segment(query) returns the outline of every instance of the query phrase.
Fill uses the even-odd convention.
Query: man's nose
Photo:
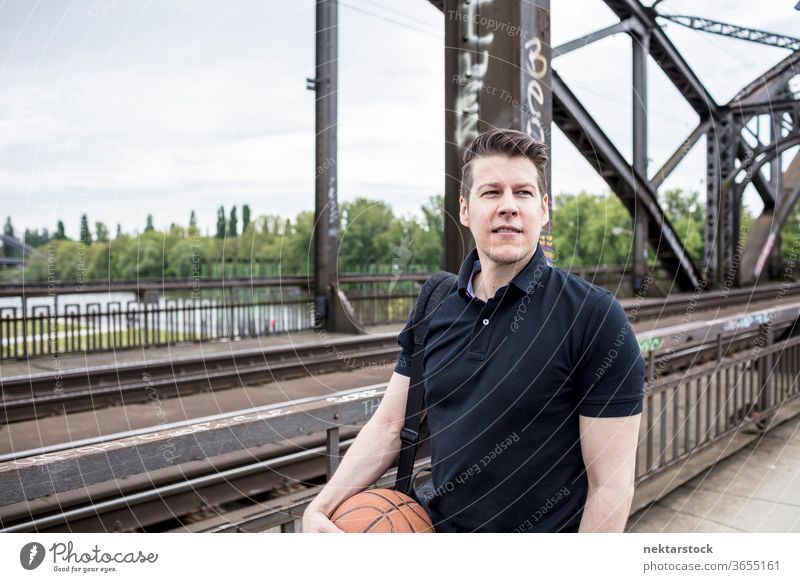
[[[498,214],[503,215],[515,215],[519,212],[517,201],[512,191],[507,189],[503,194],[499,202],[498,210]]]

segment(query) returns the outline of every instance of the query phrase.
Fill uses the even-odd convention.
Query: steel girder
[[[674,229],[658,203],[655,191],[646,178],[634,170],[555,71],[552,78],[553,102],[553,120],[583,156],[618,196],[634,218],[640,211],[647,215],[649,241],[665,268],[674,274],[676,282],[682,290],[691,290],[700,286],[701,276],[692,260],[688,255]]]
[[[779,182],[770,184],[760,171],[762,164],[748,171],[747,179],[743,183],[734,185],[740,199],[748,182],[752,183],[764,204],[762,214],[756,220],[748,235],[741,257],[742,268],[738,280],[740,284],[747,284],[758,278],[764,268],[764,262],[760,257],[765,253],[772,252],[775,247],[780,248],[780,233],[785,225],[790,213],[800,194],[800,188],[796,176],[800,167],[800,153],[796,153],[788,169],[784,172]],[[798,144],[797,139],[798,133],[791,137],[794,143],[775,152],[776,144],[770,144],[764,148],[769,152],[763,163],[779,161],[782,153]],[[739,158],[746,166],[755,155],[746,143],[740,149]]]
[[[642,5],[638,0],[604,0],[605,4],[611,9],[620,20],[637,19],[649,32],[650,36],[649,51],[651,56],[696,112],[703,119],[716,114],[718,107],[716,103],[705,87],[674,46],[656,21],[657,12],[653,9]]]
[[[635,172],[559,77],[554,76],[552,85],[553,101],[559,99],[559,115],[554,120],[587,160],[598,172],[620,198],[635,220],[637,213],[646,215],[647,237],[665,269],[673,274],[678,286],[687,291],[697,288],[701,281],[701,276],[692,260],[685,251],[679,237],[658,204],[655,190],[641,172]],[[699,91],[705,91],[688,68],[680,65],[682,61],[673,46],[670,53],[678,62],[675,68],[689,75],[700,87]],[[492,119],[484,119],[485,112],[478,107],[469,111],[479,119],[476,128],[490,126]],[[458,175],[454,166],[447,171],[449,181],[456,179]],[[440,10],[445,11],[445,2],[430,1]],[[631,18],[632,22],[641,33],[643,29]],[[447,23],[448,28],[453,25],[451,17]],[[487,73],[481,69],[481,80]],[[478,58],[479,53],[475,52],[472,58]],[[493,4],[488,0],[486,9]],[[448,137],[449,148],[453,145]],[[451,109],[448,105],[448,117]]]
[[[733,184],[740,196],[747,184],[751,180],[764,203],[764,210],[751,229],[742,254],[742,267],[739,274],[739,283],[749,283],[758,279],[763,271],[769,256],[775,249],[780,250],[780,234],[799,195],[800,169],[800,155],[796,154],[789,167],[779,180],[773,175],[773,184],[769,184],[760,172],[760,168],[768,162],[772,162],[772,173],[779,170],[781,154],[798,143],[800,136],[800,99],[800,91],[789,86],[791,79],[798,75],[798,65],[800,61],[800,51],[795,51],[738,92],[725,108],[738,119],[741,126],[746,125],[754,116],[771,114],[773,124],[773,142],[752,150],[744,140],[740,140],[739,157],[747,173],[747,179],[740,184]],[[793,126],[783,139],[774,138],[779,135],[775,116],[789,114]]]
[[[759,104],[768,105],[777,101],[788,95],[787,86],[790,79],[799,74],[798,67],[800,63],[800,51],[796,51],[782,60],[737,93],[726,106],[729,109],[734,110],[747,105]],[[797,96],[790,96],[793,102],[797,104]]]
[[[757,114],[768,108],[797,113],[797,102],[794,96],[778,100],[774,94],[764,102],[765,85],[774,86],[787,82],[799,54],[794,54],[743,89],[726,107],[719,106],[656,22],[657,12],[635,0],[603,0],[622,22],[607,29],[608,34],[619,32],[645,31],[649,38],[648,52],[700,117],[700,124],[660,170],[654,174],[651,182],[646,181],[639,172],[634,172],[572,94],[560,78],[553,74],[554,120],[630,209],[638,191],[652,231],[648,238],[659,251],[659,256],[667,269],[675,269],[678,285],[687,290],[697,286],[700,274],[656,202],[655,190],[679,163],[689,149],[705,133],[707,138],[708,158],[708,182],[705,245],[705,259],[708,279],[722,282],[722,272],[736,272],[735,257],[739,247],[739,232],[741,193],[740,188],[725,188],[736,169],[735,160],[739,151],[738,136],[745,116]],[[756,188],[766,203],[774,199],[767,182],[756,177]],[[428,0],[439,9],[444,10],[444,1]],[[608,155],[599,161],[597,145]],[[565,52],[574,48],[569,42],[563,45]],[[565,107],[565,103],[577,106],[570,111]]]
[[[702,136],[706,134],[710,125],[710,121],[703,121],[693,130],[658,171],[654,173],[650,180],[651,186],[656,190],[674,170]]]
[[[800,194],[800,181],[799,176],[800,157],[796,155],[784,176],[789,178],[788,183],[784,183],[789,189],[789,195],[779,198],[778,205],[775,209],[765,209],[764,213],[759,217],[751,230],[742,254],[742,267],[739,277],[740,283],[750,283],[759,277],[774,246],[779,240],[780,233],[796,200]],[[730,190],[736,191],[740,197],[747,183],[747,179],[737,184],[732,180],[744,170],[749,175],[756,175],[764,165],[779,157],[785,151],[800,144],[800,133],[796,132],[774,143],[763,146],[753,151],[748,157],[757,161],[747,168],[740,169],[731,178]]]
[[[762,44],[792,50],[800,50],[800,39],[767,31],[740,26],[700,17],[681,15],[658,15],[662,18],[666,19],[691,29]]]
[[[736,189],[725,186],[735,169],[735,160],[739,132],[730,115],[722,113],[712,122],[706,135],[707,155],[707,191],[704,238],[706,276],[709,281],[721,284],[728,288],[735,286],[737,265],[734,260],[739,247],[740,201],[736,196]]]

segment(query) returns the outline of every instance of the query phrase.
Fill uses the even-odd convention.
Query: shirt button
[[[489,319],[484,319],[483,321],[483,325],[488,325],[489,323]]]

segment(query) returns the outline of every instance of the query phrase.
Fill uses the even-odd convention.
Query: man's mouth
[[[507,234],[517,234],[521,233],[521,230],[515,227],[499,227],[492,229],[492,233]]]

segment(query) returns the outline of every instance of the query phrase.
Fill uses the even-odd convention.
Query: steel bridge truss
[[[631,212],[634,226],[634,290],[638,290],[647,273],[646,242],[653,248],[663,268],[672,274],[676,285],[685,292],[704,286],[732,286],[750,282],[763,271],[768,259],[782,264],[779,233],[800,193],[800,160],[796,154],[785,173],[782,169],[782,154],[797,144],[800,89],[796,66],[800,53],[796,51],[739,92],[728,104],[718,105],[659,25],[660,14],[636,0],[604,0],[620,22],[551,49],[549,41],[549,0],[530,2],[501,2],[493,0],[429,0],[445,15],[446,157],[445,212],[457,217],[460,161],[464,146],[479,132],[492,127],[515,127],[549,143],[550,125],[553,121]],[[613,34],[628,34],[632,39],[633,159],[627,161],[553,68],[553,59]],[[690,257],[677,233],[657,201],[657,190],[703,136],[707,142],[707,191],[703,257]],[[655,173],[647,170],[647,54],[655,61],[700,118],[697,126]],[[710,21],[693,26],[714,33],[795,49],[794,39]],[[457,271],[471,237],[457,221],[447,220],[445,229],[445,269]],[[765,204],[764,214],[758,218],[744,247],[740,243],[741,203],[744,189],[751,182]],[[766,142],[756,126],[767,122],[771,128]],[[541,237],[547,252],[551,241],[548,231]]]

